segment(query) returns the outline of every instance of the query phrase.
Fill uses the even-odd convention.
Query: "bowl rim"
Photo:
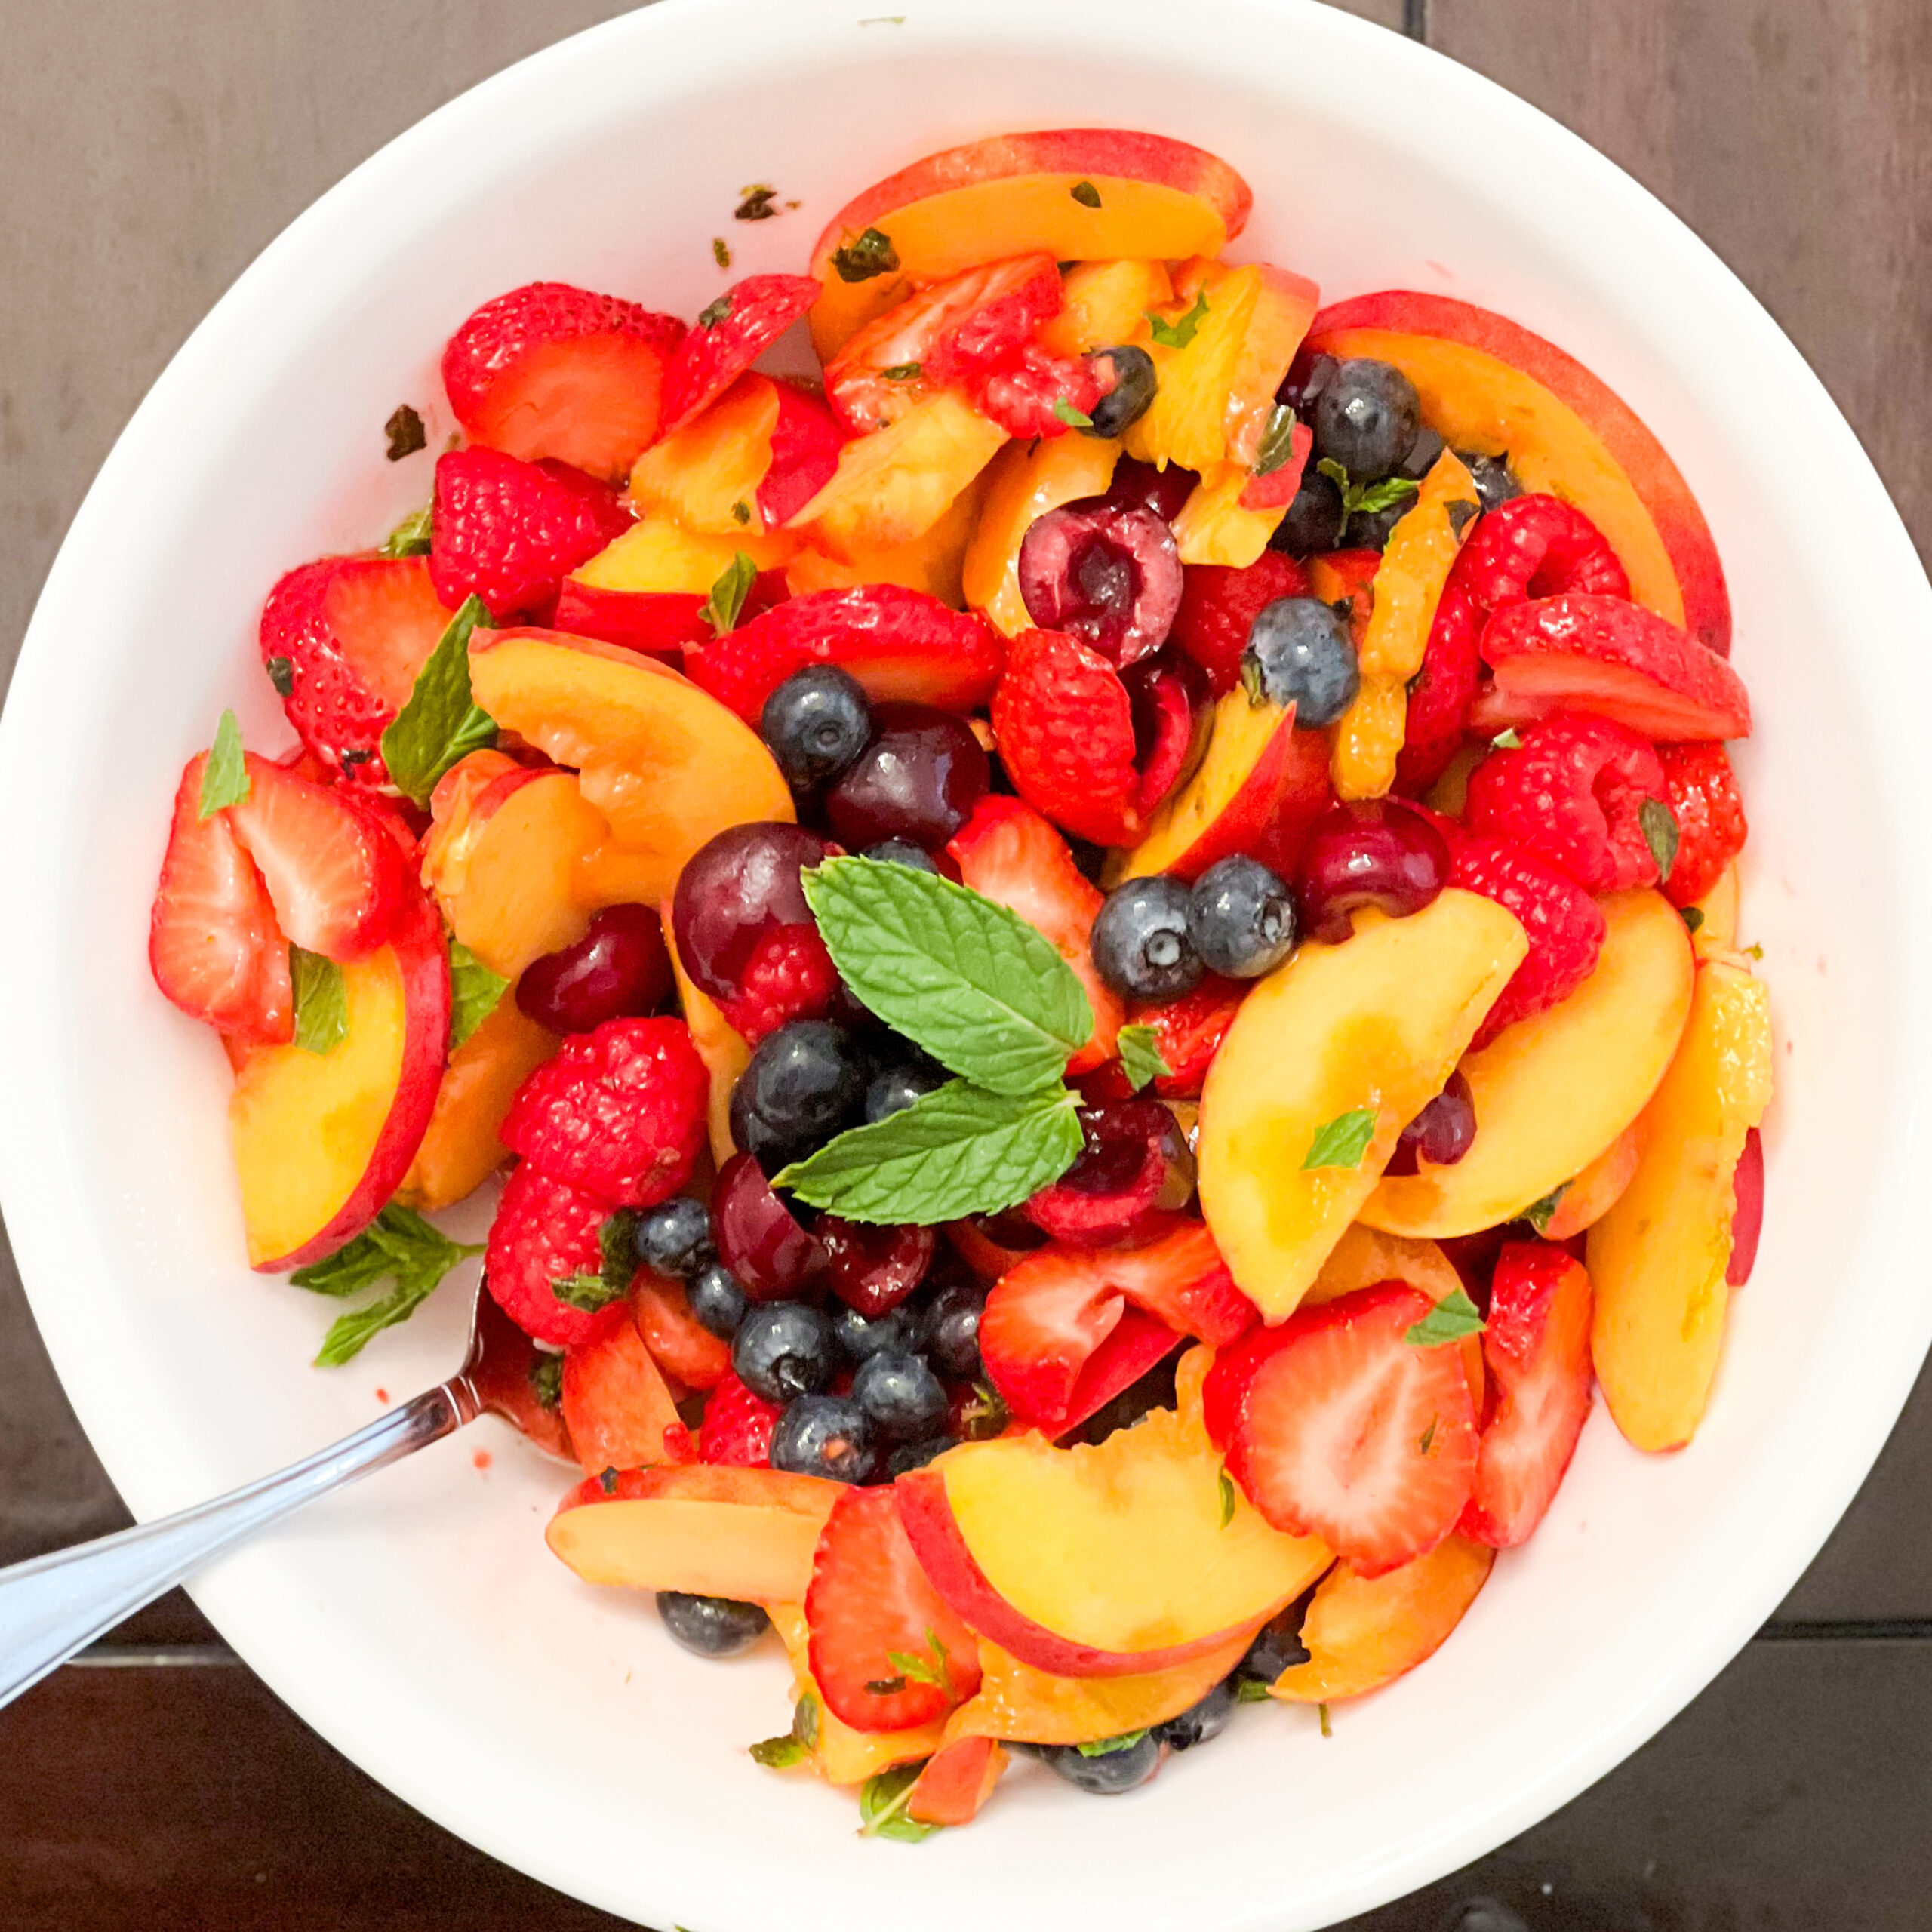
[[[36,605],[0,720],[0,830],[26,826],[42,810],[34,722],[57,694],[82,578],[108,547],[116,518],[191,419],[204,386],[303,286],[309,260],[359,223],[397,220],[426,172],[460,180],[469,139],[525,94],[622,56],[697,78],[716,64],[718,45],[800,40],[849,29],[856,10],[842,0],[660,0],[534,53],[450,101],[389,142],[316,200],[261,252],[177,351],[121,434],[74,518]],[[1811,1561],[1870,1469],[1914,1383],[1932,1335],[1932,1302],[1901,1312],[1893,1346],[1875,1357],[1839,1441],[1838,1460],[1791,1507],[1789,1533],[1616,1722],[1577,1741],[1518,1789],[1466,1810],[1432,1838],[1398,1848],[1374,1872],[1346,1874],[1297,1908],[1324,1924],[1429,1884],[1549,1815],[1648,1740],[1729,1663]],[[1543,151],[1645,232],[1662,256],[1782,371],[1789,407],[1833,444],[1832,460],[1857,485],[1844,512],[1870,533],[1866,567],[1912,630],[1932,632],[1932,593],[1910,539],[1863,451],[1815,375],[1764,309],[1709,248],[1632,178],[1540,111],[1433,50],[1312,0],[1213,0],[1187,11],[1186,33],[1292,29],[1317,49],[1402,71]],[[149,1444],[134,1438],[89,1378],[85,1334],[62,1260],[63,1217],[78,1197],[60,1156],[17,1106],[0,1113],[0,1192],[27,1297],[76,1415],[139,1519],[156,1514]],[[278,1698],[387,1788],[451,1830],[558,1888],[625,1913],[636,1901],[587,1893],[565,1848],[516,1837],[500,1816],[481,1821],[380,1732],[346,1714],[269,1622],[250,1611],[254,1587],[231,1567],[190,1586],[196,1600]],[[918,12],[918,25],[976,42],[1030,37],[1027,0],[894,0]],[[1897,1213],[1932,1174],[1921,1126],[1888,1152],[1874,1198]],[[18,837],[0,837],[0,893],[15,907],[30,906],[49,887],[49,874]],[[1052,33],[1064,33],[1069,18],[1132,11],[1173,39],[1182,31],[1152,0],[1059,0]],[[44,1054],[20,998],[0,999],[0,1033],[21,1076]],[[1284,1907],[1250,1897],[1227,1901],[1217,1924],[1285,1925]],[[0,962],[0,986],[17,994],[24,980],[17,960]],[[1914,938],[1932,937],[1932,912],[1903,914]],[[1903,1044],[1912,1065],[1932,1067],[1922,1037]]]

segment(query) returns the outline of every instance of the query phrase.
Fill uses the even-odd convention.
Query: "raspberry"
[[[1604,915],[1586,892],[1554,865],[1495,838],[1460,832],[1451,838],[1451,884],[1487,897],[1510,911],[1524,927],[1530,941],[1529,952],[1492,1006],[1472,1045],[1484,1046],[1507,1026],[1554,1007],[1574,992],[1595,968],[1607,929]]]
[[[535,1340],[566,1346],[586,1340],[597,1329],[605,1311],[583,1309],[558,1300],[553,1284],[578,1275],[600,1276],[605,1266],[600,1235],[612,1211],[605,1203],[567,1184],[551,1179],[525,1161],[515,1168],[503,1190],[488,1239],[485,1276],[490,1293],[506,1315]]]
[[[1530,493],[1503,503],[1479,519],[1456,561],[1452,579],[1465,590],[1484,618],[1503,605],[1575,592],[1623,598],[1629,597],[1627,576],[1614,552],[1591,520],[1576,507],[1550,495]]]
[[[500,623],[520,617],[541,620],[553,612],[563,577],[630,527],[630,519],[613,491],[597,479],[555,461],[529,463],[494,450],[478,447],[445,454],[436,464],[429,572],[438,595],[454,608],[473,592]]]
[[[617,1019],[568,1041],[556,1056],[533,1072],[518,1091],[500,1131],[503,1143],[539,1171],[612,1206],[653,1206],[681,1189],[706,1142],[709,1079],[683,1020],[669,1018]]]
[[[1679,841],[1673,868],[1664,888],[1667,897],[1681,907],[1703,898],[1745,844],[1749,829],[1732,768],[1722,743],[1707,742],[1661,746],[1658,755],[1665,774],[1669,802],[1678,823]]]
[[[1254,620],[1263,606],[1278,599],[1308,595],[1307,577],[1299,565],[1279,552],[1268,550],[1254,564],[1244,568],[1203,565],[1186,566],[1182,599],[1170,638],[1205,670],[1216,697],[1232,689],[1240,681],[1240,660]]]
[[[1014,639],[992,706],[992,722],[1002,763],[1021,798],[1061,828],[1097,843],[1124,846],[1137,836],[1136,744],[1130,695],[1113,665],[1099,652],[1063,632],[1029,629]]]
[[[979,411],[1018,440],[1053,438],[1066,433],[1072,415],[1089,417],[1100,398],[1100,386],[1091,365],[1084,359],[1057,357],[1030,341],[992,371],[977,376],[969,384],[969,394]]]
[[[1642,820],[1646,803],[1664,801],[1667,791],[1663,769],[1653,747],[1627,728],[1602,717],[1563,713],[1530,729],[1518,749],[1494,750],[1469,776],[1466,819],[1470,831],[1493,835],[1555,863],[1591,892],[1608,891],[1656,884],[1660,869]]]
[[[752,1047],[790,1021],[828,1017],[839,1000],[840,978],[815,925],[792,924],[774,928],[760,936],[740,975],[741,992],[737,998],[716,1001],[728,1023]]]
[[[1437,606],[1421,667],[1409,687],[1403,745],[1396,764],[1396,789],[1407,796],[1420,796],[1435,784],[1460,746],[1480,678],[1480,616],[1468,592],[1452,573]]]
[[[703,1463],[752,1467],[769,1466],[773,1432],[783,1408],[757,1395],[733,1372],[728,1372],[712,1392],[706,1407],[699,1439],[699,1457]]]

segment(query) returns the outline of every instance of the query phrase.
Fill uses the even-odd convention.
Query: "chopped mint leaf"
[[[879,371],[883,379],[893,381],[906,381],[918,379],[923,374],[923,364],[915,361],[891,366]]]
[[[1420,487],[1415,480],[1392,476],[1375,481],[1354,482],[1342,464],[1326,457],[1317,462],[1317,470],[1334,482],[1342,494],[1345,518],[1359,514],[1374,515],[1416,494]]]
[[[1326,1701],[1318,1703],[1316,1708],[1321,1736],[1325,1739],[1331,1738],[1333,1734],[1331,1727],[1329,1706]]]
[[[381,554],[386,558],[398,558],[427,554],[432,548],[433,505],[426,503],[398,522],[379,547]]]
[[[1257,477],[1271,474],[1284,466],[1293,456],[1297,418],[1292,408],[1278,402],[1274,408],[1262,435],[1252,474]]]
[[[197,809],[198,820],[206,820],[217,810],[247,801],[251,788],[238,721],[232,709],[223,711],[203,768]]]
[[[810,1749],[817,1749],[820,1731],[820,1706],[817,1696],[808,1690],[800,1697],[795,1706],[793,1732]]]
[[[890,238],[875,227],[869,226],[836,251],[831,259],[834,268],[842,280],[848,283],[859,283],[898,269],[901,263]]]
[[[774,205],[777,190],[770,184],[752,184],[741,189],[742,200],[734,212],[734,219],[741,221],[757,221],[774,217],[779,211]]]
[[[638,1215],[634,1210],[617,1209],[599,1223],[599,1241],[601,1264],[598,1272],[581,1272],[552,1280],[551,1288],[558,1300],[586,1312],[595,1312],[621,1299],[628,1292],[637,1269],[634,1241]]]
[[[734,521],[741,526],[749,526],[752,518],[752,511],[749,504],[743,499],[734,500],[731,509],[731,513]]]
[[[1320,1125],[1302,1164],[1304,1171],[1328,1168],[1358,1168],[1374,1133],[1377,1115],[1374,1108],[1361,1108],[1347,1112]]]
[[[293,694],[294,669],[292,660],[285,657],[274,656],[266,660],[265,668],[272,685],[279,697],[285,700]]]
[[[1143,1023],[1131,1023],[1121,1027],[1116,1042],[1124,1072],[1136,1092],[1158,1078],[1171,1076],[1173,1070],[1163,1057],[1155,1030]]]
[[[1169,321],[1153,311],[1146,312],[1152,340],[1162,346],[1176,349],[1185,349],[1193,342],[1200,325],[1211,312],[1206,291],[1199,292],[1192,308],[1177,320]]]
[[[1460,540],[1469,525],[1480,513],[1480,504],[1465,499],[1453,499],[1445,505],[1445,512],[1454,535]]]
[[[328,1054],[346,1038],[348,1031],[346,987],[340,966],[321,955],[291,945],[290,959],[294,1004],[294,1044],[304,1051],[319,1055]]]
[[[1055,947],[1037,928],[1004,906],[938,875],[854,855],[830,859],[803,875],[804,891],[835,964],[861,1003],[963,1079],[997,1094],[1017,1097],[1058,1084],[1069,1057],[1091,1036],[1094,1017],[1083,986]]]
[[[510,982],[485,967],[466,946],[451,936],[448,941],[451,983],[450,1049],[452,1052],[469,1038],[496,1008]]]
[[[1417,1451],[1419,1454],[1426,1457],[1430,1454],[1437,1432],[1440,1419],[1438,1415],[1434,1415],[1417,1441]]]
[[[552,1278],[549,1284],[556,1300],[587,1313],[596,1313],[623,1297],[624,1290],[612,1288],[601,1273],[579,1272]]]
[[[1429,1314],[1411,1326],[1405,1332],[1404,1340],[1411,1346],[1432,1348],[1462,1340],[1466,1335],[1482,1331],[1486,1325],[1484,1318],[1464,1291],[1460,1286],[1436,1304]]]
[[[1091,209],[1098,209],[1103,205],[1099,190],[1091,180],[1083,179],[1073,185],[1069,191],[1072,198],[1082,205]]]
[[[961,1424],[966,1440],[985,1440],[998,1436],[1006,1426],[1010,1416],[1003,1398],[986,1381],[979,1380],[973,1383],[973,1398],[961,1410]]]
[[[1524,1211],[1523,1217],[1540,1235],[1546,1233],[1558,1206],[1567,1190],[1570,1183],[1567,1182],[1560,1184]]]
[[[903,1688],[906,1680],[927,1684],[940,1690],[950,1700],[958,1701],[949,1669],[949,1651],[930,1626],[924,1632],[928,1655],[924,1657],[903,1651],[888,1651],[888,1661],[901,1674],[898,1688]]]
[[[709,331],[713,329],[729,317],[732,311],[732,297],[728,291],[716,298],[700,311],[697,319],[696,327]]]
[[[471,752],[493,745],[497,732],[494,721],[473,702],[467,651],[472,630],[491,621],[481,599],[472,594],[463,601],[420,672],[409,699],[382,735],[380,747],[391,780],[417,805],[426,808],[432,792],[443,774]]]
[[[728,269],[731,264],[731,254],[729,246],[722,236],[713,237],[712,246],[715,261],[720,269]]]
[[[1092,418],[1063,398],[1056,397],[1053,405],[1053,414],[1057,420],[1070,427],[1078,429],[1091,429],[1093,426]]]
[[[1219,1474],[1220,1506],[1220,1526],[1224,1529],[1232,1524],[1235,1511],[1236,1493],[1232,1478],[1223,1469]]]
[[[455,1243],[417,1214],[392,1203],[361,1234],[334,1254],[291,1275],[291,1284],[339,1299],[359,1293],[386,1278],[394,1284],[390,1293],[339,1318],[330,1327],[315,1361],[317,1366],[338,1366],[355,1357],[374,1334],[407,1318],[432,1292],[458,1261],[481,1251],[481,1247]]]
[[[538,1352],[533,1358],[528,1374],[532,1392],[540,1407],[547,1411],[555,1411],[561,1404],[564,1358],[561,1353]]]
[[[1109,1737],[1079,1743],[1075,1747],[1081,1755],[1086,1758],[1094,1758],[1111,1755],[1137,1746],[1149,1734],[1144,1727]]]
[[[1493,749],[1521,749],[1523,741],[1519,732],[1512,726],[1496,734],[1491,741]]]
[[[426,433],[421,415],[407,403],[398,406],[385,424],[387,460],[395,463],[426,447]]]
[[[906,1687],[907,1679],[902,1675],[890,1678],[867,1681],[863,1687],[869,1694],[882,1697],[894,1695],[903,1691]]]
[[[1639,808],[1639,821],[1644,839],[1659,868],[1660,882],[1667,883],[1673,869],[1680,842],[1680,831],[1676,817],[1667,802],[1660,798],[1646,798]]]
[[[1749,946],[1742,949],[1743,953],[1755,961],[1761,962],[1764,956],[1764,949],[1761,944],[1755,943]]]
[[[1705,921],[1705,915],[1699,906],[1694,905],[1678,909],[1681,917],[1688,931],[1694,934],[1700,930]]]
[[[619,1472],[614,1466],[607,1467],[601,1472],[598,1479],[604,1494],[608,1497],[614,1495],[617,1488]]]
[[[758,575],[754,560],[744,552],[735,552],[731,562],[713,583],[709,595],[697,614],[721,638],[735,628],[746,598]]]
[[[1236,1694],[1238,1701],[1244,1703],[1269,1700],[1271,1694],[1268,1684],[1262,1680],[1254,1678],[1242,1678],[1238,1684]]]
[[[941,1827],[917,1822],[905,1814],[913,1788],[926,1761],[891,1767],[868,1779],[860,1790],[861,1835],[886,1837],[909,1843],[920,1842]]]

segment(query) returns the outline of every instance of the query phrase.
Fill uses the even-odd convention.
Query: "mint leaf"
[[[1148,1732],[1145,1727],[1110,1737],[1080,1743],[1075,1747],[1081,1755],[1086,1758],[1097,1758],[1133,1748],[1146,1737]]]
[[[1162,1054],[1154,1029],[1145,1024],[1131,1023],[1121,1027],[1116,1040],[1123,1071],[1136,1092],[1158,1078],[1171,1075],[1172,1070]]]
[[[1364,1107],[1346,1112],[1320,1125],[1302,1165],[1303,1171],[1358,1168],[1375,1130],[1377,1110]]]
[[[860,282],[898,269],[901,263],[890,238],[875,227],[869,226],[834,253],[831,263],[841,279],[848,283]]]
[[[334,1254],[290,1275],[291,1284],[339,1299],[358,1293],[387,1278],[395,1284],[389,1294],[338,1318],[328,1330],[315,1364],[337,1367],[353,1358],[375,1334],[405,1319],[431,1294],[453,1266],[466,1257],[481,1252],[481,1246],[454,1243],[420,1214],[392,1204],[360,1235]]]
[[[706,600],[697,614],[720,638],[734,630],[757,574],[756,565],[748,554],[737,551],[724,571],[714,583]]]
[[[271,656],[265,662],[265,669],[271,683],[278,695],[285,700],[292,695],[294,684],[294,667],[292,660],[285,656]]]
[[[429,553],[432,547],[433,505],[426,504],[399,521],[379,546],[381,555],[394,559]]]
[[[1699,906],[1694,905],[1679,908],[1680,914],[1689,932],[1694,934],[1700,930],[1704,922],[1704,914]]]
[[[1201,325],[1211,311],[1206,291],[1200,291],[1192,307],[1177,320],[1170,322],[1152,310],[1146,312],[1153,341],[1163,346],[1177,349],[1185,349],[1192,343]]]
[[[721,236],[713,238],[712,246],[714,260],[720,269],[728,269],[731,264],[731,253],[728,245]]]
[[[776,217],[779,211],[773,205],[778,191],[770,184],[751,184],[741,190],[743,198],[734,211],[734,219],[742,221],[754,221]]]
[[[1373,515],[1418,493],[1420,484],[1413,479],[1392,476],[1377,481],[1353,482],[1343,466],[1332,459],[1324,457],[1318,462],[1317,470],[1335,482],[1342,494],[1345,518],[1357,514]]]
[[[346,985],[340,966],[324,957],[291,944],[290,958],[294,1003],[294,1044],[305,1051],[320,1055],[328,1054],[347,1037],[348,1022]]]
[[[1639,821],[1644,839],[1659,868],[1660,883],[1667,883],[1673,869],[1680,842],[1680,829],[1670,806],[1663,800],[1647,797],[1640,805]]]
[[[601,1273],[580,1272],[551,1278],[549,1286],[557,1301],[587,1313],[597,1313],[623,1297],[624,1290],[612,1287]]]
[[[765,1767],[778,1770],[793,1767],[808,1761],[811,1748],[795,1736],[788,1734],[756,1742],[749,1747],[749,1753],[755,1762]]]
[[[1082,205],[1092,209],[1099,209],[1102,205],[1102,199],[1097,188],[1091,180],[1083,179],[1074,183],[1069,191],[1072,198]]]
[[[861,1789],[859,1801],[862,1835],[886,1837],[909,1843],[920,1842],[942,1827],[916,1822],[905,1815],[906,1805],[925,1761],[922,1760],[893,1767],[869,1777]]]
[[[1329,1706],[1326,1700],[1318,1703],[1316,1707],[1321,1734],[1324,1739],[1333,1738]]]
[[[1491,741],[1492,748],[1501,749],[1515,749],[1521,748],[1523,740],[1518,731],[1512,726],[1496,734]]]
[[[795,1706],[793,1734],[801,1740],[809,1749],[817,1749],[819,1741],[820,1726],[820,1706],[817,1696],[808,1690],[800,1697]]]
[[[1293,451],[1297,418],[1292,408],[1285,405],[1276,404],[1263,430],[1252,473],[1256,477],[1264,476],[1279,469],[1290,460]]]
[[[883,379],[893,381],[906,381],[918,379],[923,374],[923,364],[915,361],[891,366],[879,371]]]
[[[1528,1221],[1539,1235],[1546,1233],[1558,1206],[1567,1192],[1570,1183],[1561,1183],[1524,1211],[1522,1218]]]
[[[392,782],[419,807],[426,808],[435,786],[443,774],[469,752],[494,743],[497,725],[472,700],[467,648],[473,629],[492,622],[481,599],[472,594],[460,605],[420,672],[409,699],[381,737],[380,751]]]
[[[1460,1340],[1469,1334],[1481,1332],[1486,1325],[1484,1318],[1465,1291],[1459,1286],[1405,1332],[1404,1340],[1411,1346],[1432,1348]]]
[[[1057,420],[1069,426],[1078,429],[1091,429],[1093,426],[1092,418],[1063,398],[1056,397],[1053,405],[1053,414]]]
[[[999,1094],[1023,1095],[1059,1081],[1068,1059],[1092,1034],[1094,1014],[1078,978],[1041,932],[1009,909],[952,881],[909,867],[854,856],[831,859],[802,875],[804,892],[834,962],[862,1004],[958,1075]]]
[[[708,331],[714,329],[732,313],[732,297],[728,291],[716,298],[700,312],[697,319],[696,327]],[[728,266],[728,259],[719,263],[721,266]]]
[[[1238,1701],[1244,1703],[1269,1700],[1271,1694],[1268,1683],[1256,1678],[1244,1678],[1238,1684],[1236,1694]]]
[[[217,810],[248,800],[251,785],[247,773],[238,724],[233,710],[223,711],[204,766],[197,809],[198,820],[205,821]]]
[[[554,1413],[561,1405],[564,1358],[561,1353],[538,1352],[534,1355],[528,1374],[532,1392],[540,1408]]]
[[[556,1299],[584,1312],[594,1313],[621,1299],[629,1289],[638,1266],[634,1244],[638,1215],[635,1211],[619,1208],[605,1217],[598,1227],[601,1266],[597,1272],[582,1272],[552,1279],[550,1284]]]
[[[1063,1087],[1023,1097],[1001,1096],[955,1079],[881,1121],[846,1131],[807,1158],[784,1168],[773,1180],[810,1204],[861,1223],[934,1225],[976,1213],[995,1213],[1017,1204],[1066,1171],[1083,1147],[1076,1094]]]
[[[424,448],[426,445],[426,433],[421,417],[414,408],[406,403],[398,405],[385,424],[387,460],[393,463]]]
[[[731,507],[731,513],[734,521],[741,526],[749,526],[752,518],[752,511],[749,504],[743,499],[734,500]]]
[[[1224,1529],[1231,1524],[1235,1514],[1236,1503],[1235,1487],[1232,1478],[1224,1468],[1219,1474],[1220,1504],[1220,1526]]]
[[[448,942],[451,983],[449,1049],[452,1052],[469,1038],[495,1009],[510,982],[485,967],[468,949],[451,935]]]
[[[929,1658],[900,1651],[888,1651],[888,1660],[901,1675],[897,1687],[903,1689],[906,1680],[923,1682],[940,1690],[950,1700],[958,1701],[949,1669],[949,1651],[930,1626],[924,1633]]]

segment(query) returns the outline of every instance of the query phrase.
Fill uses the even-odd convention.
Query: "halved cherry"
[[[1037,626],[1075,636],[1121,668],[1147,655],[1165,641],[1180,607],[1184,581],[1177,543],[1168,524],[1150,509],[1125,506],[1106,497],[1091,497],[1064,505],[1035,520],[1022,542],[1017,564],[1020,586],[1029,614]]]
[[[1195,1163],[1172,1112],[1157,1100],[1131,1099],[1081,1108],[1083,1152],[1060,1179],[1031,1197],[1023,1211],[1051,1236],[1077,1247],[1105,1247],[1131,1242],[1152,1220],[1186,1207],[1195,1192]]]

